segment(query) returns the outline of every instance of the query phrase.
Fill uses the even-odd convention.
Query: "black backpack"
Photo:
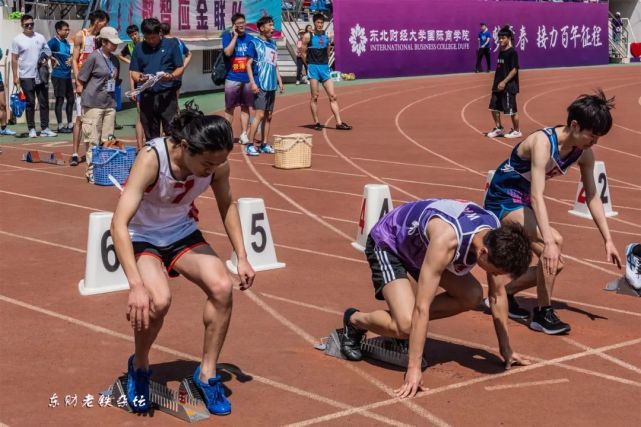
[[[224,60],[224,52],[221,51],[215,60],[213,64],[211,74],[211,78],[214,84],[218,86],[224,84],[226,77],[227,72]]]

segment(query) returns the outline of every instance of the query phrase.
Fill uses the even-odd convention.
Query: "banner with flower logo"
[[[400,1],[378,0],[350,0],[334,2],[334,23],[336,58],[336,69],[345,72],[354,72],[360,77],[385,77],[466,72],[474,70],[481,21],[486,23],[493,36],[491,47],[492,64],[496,64],[498,53],[498,30],[505,25],[510,25],[514,34],[513,44],[519,55],[521,68],[593,65],[608,63],[608,4],[516,2],[489,2],[477,0],[404,0]]]

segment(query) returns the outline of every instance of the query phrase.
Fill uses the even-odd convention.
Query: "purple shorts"
[[[237,82],[238,81],[225,80],[224,93],[225,91],[225,109],[232,109],[238,106],[248,107],[252,107],[254,103],[254,96],[249,83]]]

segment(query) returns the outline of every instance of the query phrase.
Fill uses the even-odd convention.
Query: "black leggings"
[[[52,82],[54,87],[55,105],[55,114],[59,128],[63,122],[62,119],[62,108],[66,99],[66,107],[65,109],[68,123],[72,123],[75,98],[71,79],[64,79],[52,77]]]
[[[40,115],[41,130],[48,128],[49,122],[48,86],[45,83],[35,84],[35,78],[29,78],[27,79],[20,79],[20,85],[26,97],[26,114],[27,124],[29,129],[35,129],[35,111],[36,97],[38,100]]]

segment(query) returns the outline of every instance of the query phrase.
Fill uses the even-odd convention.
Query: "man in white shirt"
[[[38,135],[35,128],[35,102],[37,96],[40,109],[41,136],[48,137],[57,136],[49,128],[48,81],[42,81],[38,68],[43,53],[51,58],[51,52],[43,35],[34,32],[34,18],[29,15],[23,15],[20,20],[24,32],[13,39],[11,48],[12,56],[12,68],[14,79],[14,85],[20,86],[26,97],[26,115],[30,138],[36,138]]]

